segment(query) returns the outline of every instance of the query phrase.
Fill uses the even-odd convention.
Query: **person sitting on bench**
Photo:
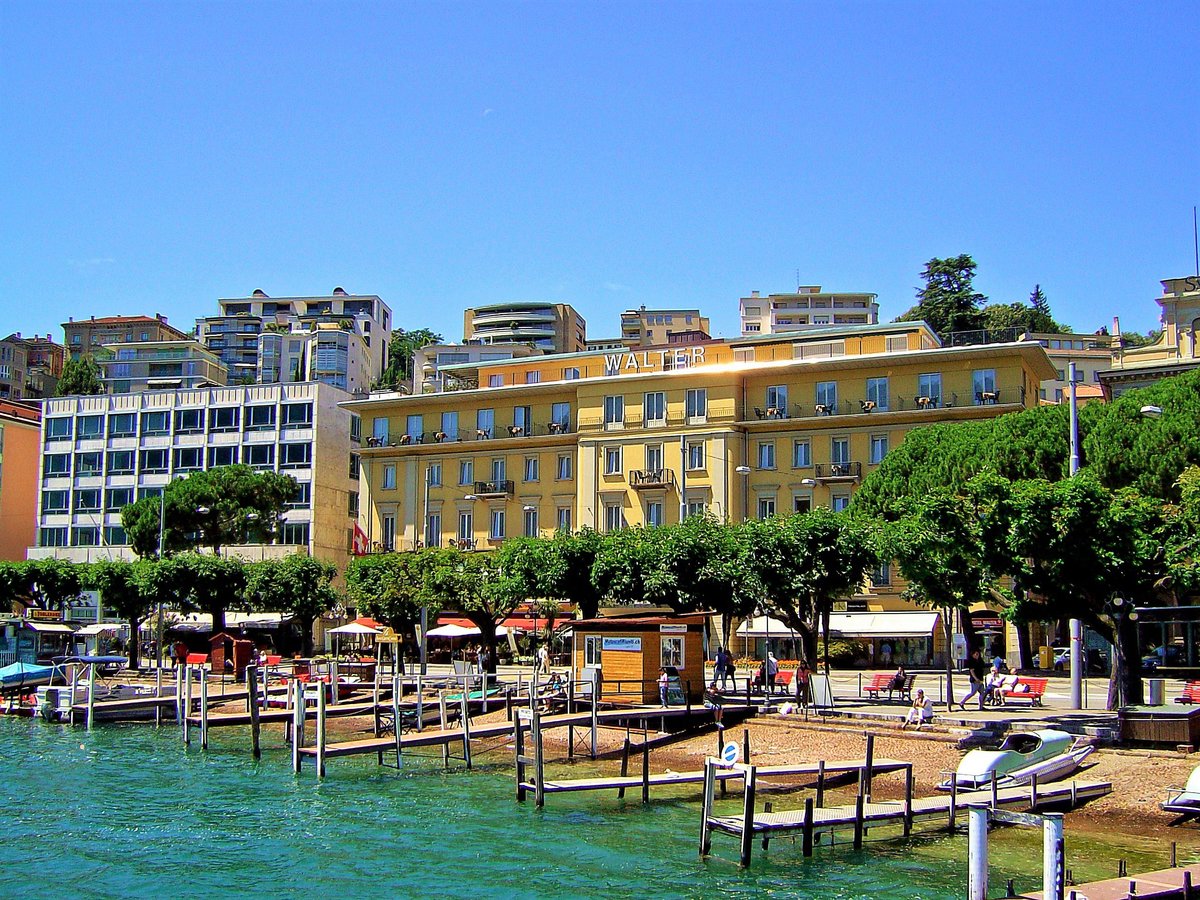
[[[907,674],[903,664],[901,663],[898,668],[891,681],[888,688],[889,698],[889,702],[892,698],[893,691],[903,691],[905,687],[905,683],[907,678]]]

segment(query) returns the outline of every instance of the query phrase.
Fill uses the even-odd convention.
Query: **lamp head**
[[[740,475],[749,475],[752,471],[750,467],[745,465],[740,465],[735,468],[735,472]]]

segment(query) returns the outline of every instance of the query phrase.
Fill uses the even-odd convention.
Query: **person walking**
[[[537,651],[535,673],[544,675],[549,673],[549,654],[547,644],[542,644]]]
[[[726,690],[728,678],[733,674],[732,669],[732,659],[727,649],[723,647],[719,647],[716,654],[714,668],[714,681],[719,679],[722,691]]]
[[[660,672],[657,681],[661,704],[664,708],[668,706],[669,677],[665,668],[660,668]]]
[[[987,664],[983,659],[980,650],[975,649],[967,663],[970,685],[970,690],[960,703],[960,710],[965,711],[965,704],[972,697],[978,695],[979,699],[979,707],[982,712],[984,708],[984,702],[986,691],[985,677],[987,670]]]
[[[765,664],[765,674],[768,694],[774,694],[779,663],[772,651],[768,651],[767,658]]]

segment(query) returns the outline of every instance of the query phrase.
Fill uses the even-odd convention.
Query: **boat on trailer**
[[[980,789],[990,787],[994,779],[998,787],[1009,787],[1027,784],[1036,776],[1039,782],[1053,781],[1074,772],[1093,751],[1094,747],[1065,732],[1054,729],[1042,729],[1037,731],[1011,733],[996,750],[975,749],[968,752],[956,770],[956,782],[959,789]],[[941,790],[952,790],[953,780],[949,779],[938,785]]]

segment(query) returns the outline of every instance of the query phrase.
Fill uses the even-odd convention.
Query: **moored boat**
[[[999,748],[992,750],[975,749],[968,752],[958,766],[956,774],[958,788],[967,790],[989,787],[994,779],[999,788],[1027,784],[1036,776],[1040,782],[1058,779],[1076,770],[1094,748],[1065,732],[1053,729],[1043,729],[1038,731],[1014,733],[1007,736]],[[951,790],[952,781],[948,780],[939,785],[940,789]]]

